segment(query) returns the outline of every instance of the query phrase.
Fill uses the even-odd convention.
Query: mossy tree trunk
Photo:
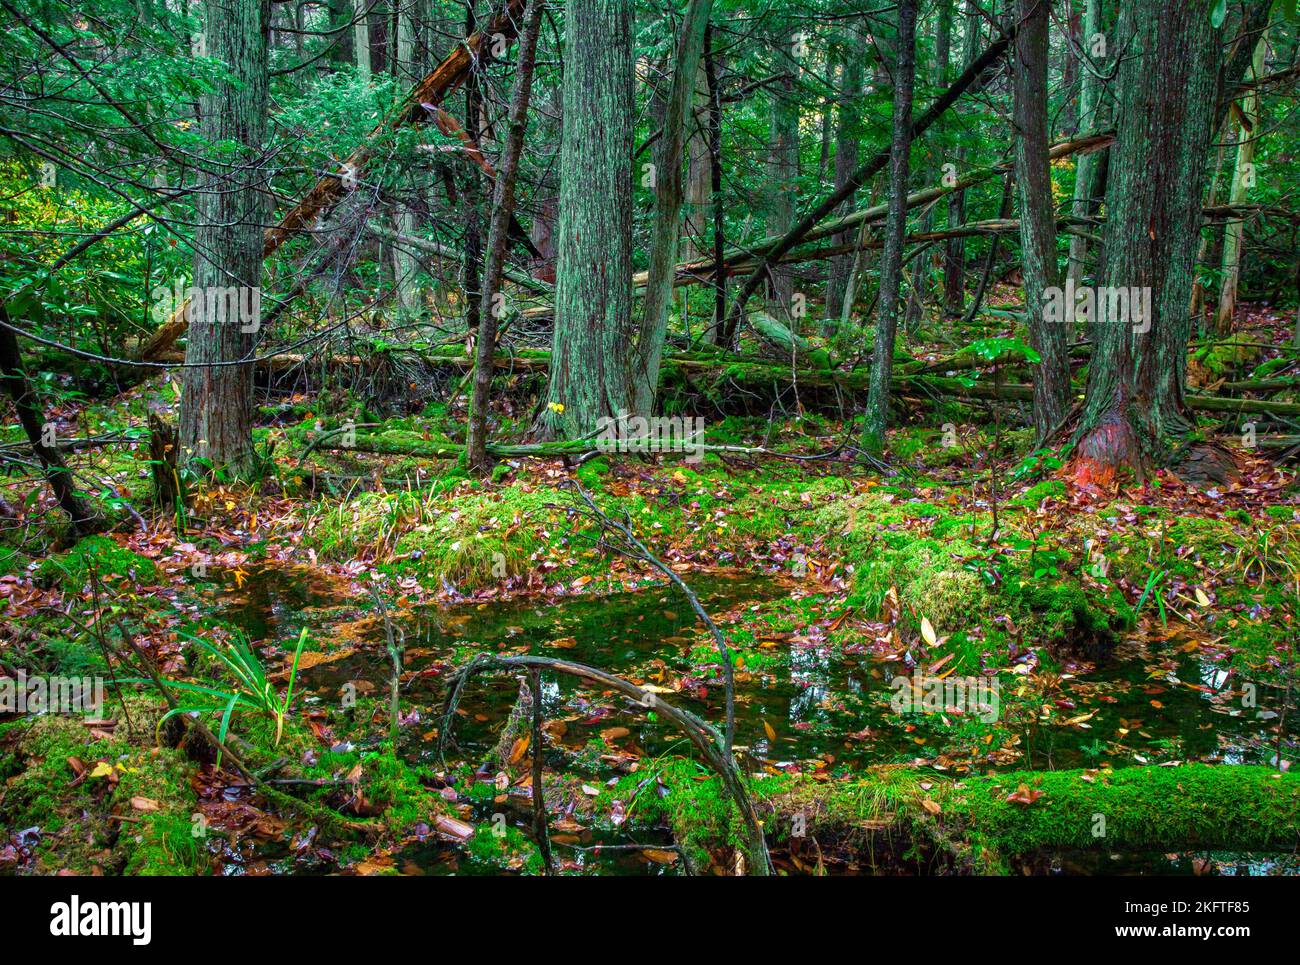
[[[0,301],[0,379],[11,399],[15,412],[59,506],[70,518],[74,532],[81,535],[99,531],[105,522],[86,502],[77,490],[73,476],[57,446],[50,443],[47,437],[47,424],[34,383],[28,378],[17,337],[11,327],[13,323],[4,304]]]
[[[204,187],[197,200],[198,224],[194,233],[194,288],[208,296],[201,312],[191,306],[187,345],[180,427],[181,459],[243,475],[252,469],[255,461],[251,437],[253,364],[227,364],[253,355],[257,326],[234,307],[236,300],[250,307],[260,297],[264,226],[267,222],[261,149],[266,136],[270,0],[207,0],[205,18],[208,55],[227,67],[231,77],[217,81],[212,91],[201,99],[202,129],[209,151],[203,161]],[[235,288],[239,292],[235,300],[210,297],[213,292]]]
[[[1120,74],[1118,134],[1109,165],[1103,286],[1151,289],[1151,317],[1138,324],[1116,320],[1092,324],[1094,350],[1075,460],[1078,481],[1107,484],[1120,467],[1138,468],[1168,462],[1174,447],[1193,426],[1184,400],[1187,343],[1190,335],[1189,305],[1214,96],[1220,37],[1210,22],[1211,0],[1170,5],[1151,0],[1128,0],[1121,9],[1117,48],[1127,52]]]
[[[1021,25],[1015,40],[1013,63],[1016,180],[1020,213],[1020,231],[1027,325],[1031,343],[1041,358],[1034,379],[1033,419],[1037,441],[1042,442],[1057,428],[1065,411],[1069,392],[1068,327],[1062,320],[1048,321],[1044,309],[1044,289],[1059,285],[1056,244],[1056,226],[1048,148],[1047,78],[1049,45],[1048,38],[1050,5],[1048,0],[1017,0],[1016,14]]]
[[[633,10],[625,0],[572,0],[566,10],[557,267],[553,361],[547,408],[542,415],[542,435],[572,439],[594,432],[599,419],[629,408],[632,397],[629,352],[636,331],[632,321],[632,163],[634,112]]]
[[[880,295],[869,392],[863,435],[863,447],[870,455],[883,452],[890,400],[890,382],[899,308],[903,242],[906,224],[909,162],[910,158],[915,54],[916,0],[900,0],[897,12],[897,28],[894,104],[890,162],[889,208],[880,270]]]
[[[1236,159],[1228,203],[1235,205],[1245,204],[1254,181],[1254,155],[1262,132],[1258,129],[1260,101],[1257,87],[1253,87],[1241,102],[1237,128]],[[1215,328],[1218,335],[1230,335],[1238,297],[1245,229],[1244,217],[1229,221],[1225,227],[1222,267],[1223,277]],[[1264,60],[1268,45],[1266,32],[1258,40],[1253,54],[1249,79],[1254,82],[1263,75]]]
[[[640,415],[650,415],[653,406],[666,330],[678,255],[683,197],[683,155],[695,97],[697,77],[713,0],[691,0],[685,13],[676,49],[661,136],[656,145],[655,161],[657,173],[648,272],[644,301],[644,312],[636,344],[632,411]]]
[[[1083,61],[1080,65],[1078,129],[1084,133],[1099,129],[1104,125],[1108,112],[1101,97],[1102,86],[1099,74],[1104,73],[1106,60],[1092,58],[1093,37],[1099,34],[1104,38],[1108,20],[1103,17],[1103,0],[1086,0],[1079,54]],[[1097,169],[1102,160],[1102,152],[1089,152],[1079,156],[1076,162],[1072,212],[1075,217],[1090,217],[1099,211],[1099,199],[1094,193]],[[1067,276],[1076,287],[1081,284],[1088,269],[1089,247],[1088,239],[1075,234],[1070,240]]]

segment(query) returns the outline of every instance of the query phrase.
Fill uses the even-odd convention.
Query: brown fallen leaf
[[[1027,806],[1032,804],[1043,796],[1043,792],[1038,790],[1029,788],[1027,784],[1021,782],[1016,791],[1007,796],[1006,801],[1010,803],[1018,803]]]
[[[921,806],[929,813],[936,816],[942,814],[942,809],[940,804],[929,797],[921,799]]]
[[[138,796],[134,796],[130,799],[130,803],[133,809],[140,811],[150,812],[159,810],[160,805],[157,801],[146,797]]]
[[[446,815],[440,815],[435,818],[434,825],[439,832],[462,841],[468,840],[474,833],[473,826],[456,818]]]
[[[640,854],[648,860],[658,864],[665,865],[672,864],[678,860],[678,854],[673,851],[646,848],[640,851]]]

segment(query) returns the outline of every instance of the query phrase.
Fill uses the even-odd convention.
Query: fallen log
[[[888,770],[849,781],[800,781],[768,799],[770,837],[775,848],[782,839],[789,842],[795,821],[806,837],[816,837],[825,849],[835,840],[848,841],[852,847],[869,849],[875,838],[892,839],[900,853],[918,844],[947,852],[963,871],[1000,874],[1013,870],[1007,859],[1063,851],[1147,851],[1160,853],[1183,850],[1292,851],[1300,841],[1300,775],[1254,766],[1186,764],[1179,766],[1090,770],[1026,771],[949,781],[926,776],[934,785],[927,793],[910,771]],[[874,799],[870,790],[887,784],[897,805],[890,813],[868,812],[863,804]]]
[[[829,368],[799,368],[761,357],[677,355],[666,355],[661,381],[680,381],[682,376],[715,376],[750,385],[797,382],[800,386],[856,391],[867,390],[870,372],[865,365],[848,372]],[[997,383],[933,375],[938,371],[978,370],[982,364],[992,367],[991,361],[957,357],[933,362],[900,361],[891,383],[896,393],[919,390],[946,396],[993,400],[1032,400],[1032,384],[1017,382]],[[1300,418],[1300,403],[1269,400],[1191,394],[1185,398],[1191,410],[1213,413],[1246,413]],[[355,355],[334,355],[314,356],[288,353],[259,360],[258,365],[276,371],[291,369],[316,360],[331,366],[365,366],[373,360]],[[499,353],[493,358],[495,369],[523,374],[547,372],[549,368],[549,351],[529,350],[517,354]],[[417,353],[427,365],[443,365],[469,372],[473,361],[458,344],[443,353]],[[998,363],[1004,366],[1017,364],[1014,353]],[[164,357],[164,361],[182,361],[180,354],[172,353]],[[1076,346],[1078,355],[1087,355],[1087,346]]]

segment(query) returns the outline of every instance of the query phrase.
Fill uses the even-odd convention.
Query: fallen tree
[[[900,853],[919,845],[966,872],[1007,874],[1016,860],[1062,851],[1124,851],[1232,850],[1293,851],[1300,842],[1300,776],[1263,767],[1187,764],[1179,766],[1089,770],[1025,771],[968,778],[957,783],[929,777],[934,786],[923,790],[919,772],[887,768],[850,781],[796,781],[767,797],[769,837],[773,847],[799,845],[792,828],[802,828],[805,841],[817,840],[824,851],[839,843],[860,852],[882,844]],[[871,807],[883,799],[890,808]]]
[[[796,367],[764,357],[693,354],[667,355],[660,384],[682,381],[683,376],[712,376],[751,385],[775,383],[838,389],[853,393],[867,390],[870,370],[862,365],[849,371],[823,367]],[[1008,368],[1024,363],[1023,357],[1012,351],[991,360],[961,354],[939,361],[900,360],[892,383],[896,390],[925,389],[945,396],[1013,400],[1032,400],[1032,385],[1024,382],[993,382],[943,376],[935,373],[1000,367],[1005,375]],[[1300,416],[1300,403],[1270,400],[1189,394],[1188,403],[1193,410],[1214,413],[1251,413],[1290,417]],[[504,372],[539,373],[549,370],[549,351],[529,350],[515,354],[497,353],[493,365]],[[457,346],[443,353],[421,354],[426,363],[470,370],[473,361]],[[273,367],[291,367],[304,363],[307,357],[286,355],[267,360]],[[336,357],[336,364],[365,365],[364,359],[355,356]],[[1086,355],[1086,346],[1076,346],[1073,354]]]
[[[264,260],[297,233],[307,229],[347,194],[374,155],[379,139],[398,127],[435,120],[435,106],[467,78],[471,72],[487,59],[487,48],[496,36],[514,39],[526,0],[505,0],[504,4],[483,29],[455,46],[449,54],[407,94],[394,111],[375,128],[365,142],[344,160],[338,171],[326,174],[273,226],[265,229],[263,255]],[[143,342],[138,352],[138,358],[151,361],[171,347],[187,328],[188,298],[151,337]]]
[[[764,281],[770,268],[787,252],[801,242],[805,236],[853,195],[864,184],[882,170],[889,161],[890,151],[884,148],[852,173],[841,187],[831,193],[808,212],[774,245],[765,253],[760,263],[741,288],[728,315],[722,341],[729,341],[749,299]],[[962,73],[911,125],[911,139],[916,140],[959,99],[970,90],[978,90],[986,80],[992,66],[1000,61],[1007,51],[1016,31],[1014,23],[973,60]]]

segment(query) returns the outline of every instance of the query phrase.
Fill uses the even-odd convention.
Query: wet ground
[[[748,767],[851,769],[906,760],[964,773],[1005,767],[1055,769],[1194,761],[1265,764],[1296,756],[1298,714],[1278,689],[1226,674],[1222,650],[1179,637],[1136,636],[1123,642],[1112,660],[1088,672],[1065,673],[1030,706],[1019,694],[1005,734],[984,747],[986,730],[957,714],[894,713],[891,682],[915,669],[901,660],[846,653],[811,634],[763,634],[753,616],[791,596],[787,584],[761,575],[693,574],[689,582],[707,611],[730,631],[750,630],[741,649],[751,660],[737,669],[736,742]],[[723,719],[724,697],[709,639],[682,594],[667,586],[649,586],[633,593],[399,609],[391,617],[405,648],[402,703],[406,726],[428,732],[441,707],[445,675],[477,652],[548,655],[587,664],[663,689],[666,699],[713,721]],[[348,688],[387,689],[392,668],[384,649],[385,629],[365,596],[352,596],[310,569],[254,570],[239,587],[215,583],[211,591],[224,619],[257,640],[293,641],[305,625],[319,643],[344,655],[303,671],[303,687],[320,706],[338,706]],[[659,755],[682,747],[683,737],[661,722],[570,677],[545,678],[545,719],[565,722],[560,742],[575,753],[599,739],[605,752],[632,758]],[[1217,873],[1296,873],[1295,862],[1270,856],[1106,855],[1059,855],[1051,870],[1122,873],[1188,873],[1192,862],[1213,862]],[[488,756],[519,690],[515,678],[481,677],[466,693],[457,735],[464,758],[476,763]],[[662,845],[650,835],[560,835],[557,848],[597,872],[663,871],[631,844]],[[411,873],[472,873],[486,871],[455,847],[431,842],[394,857],[399,866]],[[432,755],[431,742],[417,742],[414,754]],[[1002,694],[1017,686],[1011,675],[1002,674]]]

